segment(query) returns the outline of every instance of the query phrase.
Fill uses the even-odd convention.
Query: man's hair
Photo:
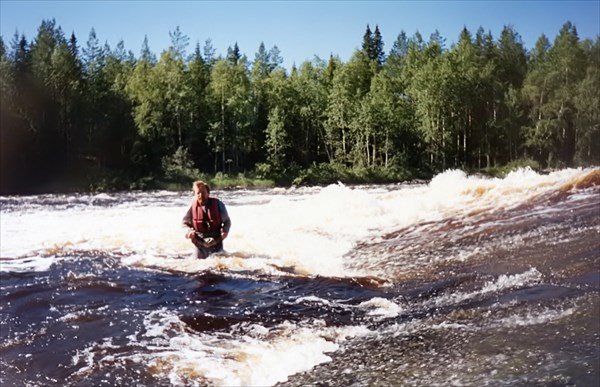
[[[202,180],[197,180],[193,182],[193,187],[195,187],[199,188],[203,186],[206,188],[208,194],[210,194],[210,188],[208,184]]]

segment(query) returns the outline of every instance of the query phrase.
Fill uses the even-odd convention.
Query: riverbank
[[[208,182],[213,189],[226,189],[239,188],[254,189],[299,186],[314,186],[334,184],[339,182],[348,185],[389,184],[418,180],[429,180],[441,171],[432,171],[404,168],[349,168],[341,165],[322,163],[303,169],[279,169],[259,167],[252,171],[239,173],[221,173],[211,174],[193,170],[177,176],[166,177],[150,174],[146,176],[134,178],[122,173],[95,167],[78,168],[72,167],[51,179],[45,180],[25,181],[14,190],[1,189],[1,195],[22,195],[52,193],[75,193],[158,190],[177,191],[188,189],[192,181],[199,179]],[[513,170],[526,167],[541,172],[539,164],[532,160],[522,159],[506,165],[476,170],[465,170],[469,174],[478,174],[491,177],[502,177]]]

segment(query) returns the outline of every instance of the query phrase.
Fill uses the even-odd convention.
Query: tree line
[[[235,43],[224,55],[217,55],[210,38],[187,54],[190,39],[178,27],[170,33],[171,45],[156,58],[145,39],[137,58],[121,41],[113,48],[101,43],[93,28],[82,47],[73,33],[68,38],[54,20],[43,20],[34,39],[16,33],[7,46],[0,35],[1,145],[1,193],[31,192],[51,181],[101,180],[114,189],[142,188],[155,179],[188,179],[200,173],[235,175],[245,174],[287,183],[314,170],[333,168],[365,171],[380,176],[425,176],[450,168],[480,171],[527,159],[545,169],[596,164],[600,161],[600,38],[580,40],[575,26],[566,21],[552,43],[542,34],[529,52],[513,27],[505,26],[497,39],[480,27],[474,34],[464,27],[456,43],[447,48],[444,38],[436,31],[426,41],[418,31],[410,37],[402,30],[386,54],[381,30],[367,26],[361,45],[346,63],[333,54],[327,60],[317,57],[289,70],[282,67],[283,60],[277,46],[267,49],[262,42],[251,61]]]

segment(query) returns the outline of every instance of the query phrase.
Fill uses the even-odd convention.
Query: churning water
[[[191,192],[143,192],[90,195],[1,196],[0,386],[87,386],[142,385],[293,386],[316,384],[336,386],[561,385],[589,386],[600,385],[600,169],[568,169],[545,174],[520,169],[501,180],[467,175],[460,171],[447,171],[428,182],[381,186],[344,186],[259,190],[214,191],[227,205],[233,225],[225,245],[226,253],[203,260],[192,259],[190,242],[184,238],[180,222],[192,199]]]

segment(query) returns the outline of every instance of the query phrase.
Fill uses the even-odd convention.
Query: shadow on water
[[[109,378],[88,373],[78,374],[80,370],[86,368],[86,347],[108,343],[112,344],[102,350],[107,357],[133,350],[127,337],[141,331],[145,314],[158,308],[180,305],[181,292],[192,280],[159,273],[149,274],[121,266],[113,256],[104,254],[86,257],[78,252],[75,256],[48,257],[55,260],[47,271],[31,273],[2,273],[0,328],[2,340],[0,344],[0,379],[3,386],[92,385],[115,385],[117,375],[127,373],[117,367]],[[137,382],[143,381],[145,376],[136,371],[125,378]]]
[[[342,326],[356,324],[364,318],[353,306],[376,297],[391,297],[386,290],[375,285],[376,280],[361,278],[300,277],[256,278],[241,278],[212,273],[208,273],[196,278],[200,286],[191,292],[190,298],[202,303],[202,312],[197,314],[189,314],[181,316],[181,320],[197,331],[226,330],[234,325],[242,323],[257,323],[269,328],[285,321],[299,322],[314,319],[318,319],[325,322],[326,326]]]

